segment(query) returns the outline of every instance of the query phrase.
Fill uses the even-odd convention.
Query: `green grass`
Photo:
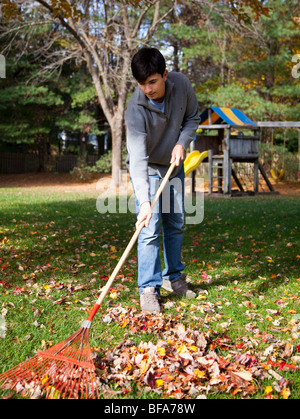
[[[263,358],[262,354],[269,348],[271,353],[265,357],[266,369],[270,355],[275,363],[273,369],[286,379],[291,398],[300,398],[300,382],[299,363],[292,369],[292,357],[300,356],[300,304],[299,197],[285,196],[260,196],[227,199],[206,198],[204,221],[199,225],[186,225],[183,259],[192,288],[199,294],[198,300],[179,299],[162,290],[163,314],[164,318],[175,318],[190,329],[209,332],[213,338],[211,348],[226,357],[237,351]],[[5,320],[6,332],[0,331],[0,373],[33,355],[35,351],[63,340],[79,327],[97,298],[99,288],[105,284],[105,277],[110,275],[132,234],[135,218],[134,214],[99,214],[96,209],[96,193],[56,193],[41,189],[35,190],[17,189],[0,189],[0,271],[1,315]],[[105,351],[117,345],[126,337],[130,337],[135,343],[151,341],[155,343],[162,337],[160,332],[139,330],[134,333],[117,322],[103,323],[103,314],[119,303],[128,310],[136,308],[139,313],[139,296],[137,288],[137,271],[136,250],[134,250],[122,270],[105,302],[104,306],[93,322],[90,338],[91,345]],[[276,391],[273,377],[256,380],[256,389],[249,398],[264,398],[267,385],[272,387],[272,398],[282,398],[281,393]],[[158,398],[159,394],[155,391],[145,392],[143,387],[134,386],[124,397]],[[210,398],[231,398],[241,396],[212,387],[206,396]],[[231,345],[216,345],[217,341],[225,337]],[[286,345],[293,349],[289,356],[284,352]],[[281,369],[278,361],[284,361],[288,367]],[[0,397],[6,397],[8,392],[0,389]],[[111,389],[118,389],[118,383],[110,383]]]

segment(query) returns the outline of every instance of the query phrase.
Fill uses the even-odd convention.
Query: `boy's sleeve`
[[[146,145],[147,137],[145,122],[142,113],[135,107],[128,106],[125,114],[125,118],[127,130],[127,147],[129,159],[129,170],[131,179],[133,183],[134,191],[140,205],[144,202],[149,201],[150,203],[150,191],[148,171],[148,162],[149,158]]]

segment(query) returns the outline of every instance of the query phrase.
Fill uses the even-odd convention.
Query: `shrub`
[[[104,173],[107,174],[111,173],[112,167],[112,150],[109,150],[108,152],[101,156],[94,166],[88,166],[85,161],[81,160],[80,159],[78,163],[71,172],[71,175],[78,179],[82,181],[88,181],[94,178],[96,174]]]

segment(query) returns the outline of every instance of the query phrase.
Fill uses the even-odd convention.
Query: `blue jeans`
[[[160,295],[160,288],[162,284],[162,277],[171,281],[178,279],[184,266],[181,262],[181,254],[184,232],[183,233],[184,217],[184,168],[182,164],[182,168],[176,177],[173,177],[166,186],[159,200],[153,210],[153,214],[148,227],[143,229],[140,234],[138,240],[138,285],[141,294],[144,288],[150,287],[154,287],[157,294]],[[150,188],[150,199],[152,200],[159,185],[160,178],[157,174],[149,176]],[[160,247],[160,236],[161,220],[162,223],[164,259],[165,269],[161,272]],[[139,203],[136,198],[136,207],[137,215],[139,212]]]

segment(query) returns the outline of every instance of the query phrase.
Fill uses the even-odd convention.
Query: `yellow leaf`
[[[180,345],[176,348],[178,353],[180,354],[184,354],[187,350],[186,346],[183,344]]]
[[[127,326],[127,321],[124,321],[124,322],[121,327],[124,328]]]
[[[110,294],[110,298],[114,299],[118,298],[116,297],[118,296],[116,291],[111,293]]]
[[[158,387],[163,386],[164,383],[162,379],[157,379],[156,382],[156,386]]]
[[[49,378],[47,374],[45,376],[41,381],[42,384],[45,384],[48,380]]]
[[[60,395],[59,391],[57,390],[56,389],[56,388],[52,386],[48,386],[47,388],[48,394],[48,398],[51,399],[58,399]],[[50,389],[50,393],[49,391]]]
[[[265,394],[268,395],[272,393],[273,391],[273,390],[272,386],[267,386],[265,390]]]
[[[165,348],[159,347],[157,347],[157,351],[160,356],[165,356],[166,354]]]
[[[199,378],[204,378],[205,376],[205,371],[199,370],[200,369],[195,369],[194,371],[194,375]]]
[[[283,388],[280,394],[284,399],[288,399],[289,395],[290,397],[290,393],[291,393],[289,388]]]
[[[140,366],[140,370],[141,374],[143,374],[147,371],[150,364],[150,358],[147,358],[142,360]]]
[[[44,283],[43,288],[46,290],[50,288],[49,285],[45,285]]]

